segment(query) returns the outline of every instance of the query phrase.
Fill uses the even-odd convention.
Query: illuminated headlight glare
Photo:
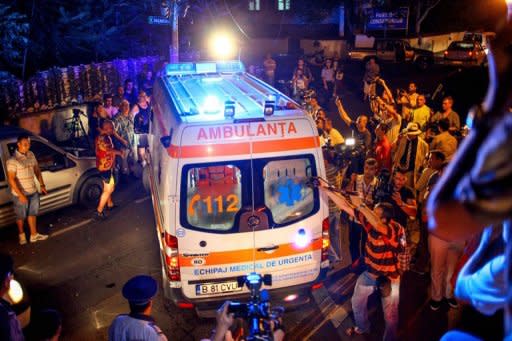
[[[10,288],[8,292],[8,295],[12,303],[12,304],[16,304],[22,301],[23,297],[23,291],[21,286],[20,283],[13,279],[12,279],[10,283]]]
[[[309,243],[310,242],[305,230],[301,228],[298,232],[295,237],[295,245],[300,248],[302,248],[306,247]]]
[[[294,294],[293,294],[286,296],[284,299],[285,302],[289,302],[293,301],[298,298],[298,295]]]
[[[345,145],[350,146],[354,146],[355,144],[355,139],[353,138],[347,138],[345,141]]]

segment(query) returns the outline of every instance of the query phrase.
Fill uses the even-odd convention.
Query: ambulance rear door
[[[318,140],[310,120],[303,118],[276,122],[251,122],[238,125],[234,124],[227,130],[214,126],[196,126],[185,128],[182,133],[178,171],[180,194],[180,203],[176,234],[179,246],[179,260],[183,294],[192,301],[239,294],[247,290],[237,285],[237,278],[253,271],[262,274],[272,274],[274,283],[271,289],[311,283],[319,276],[322,248],[322,227],[323,211],[318,190],[308,185],[310,177],[318,175],[320,170]],[[273,124],[280,127],[288,127],[280,138],[266,133],[273,132]],[[192,139],[196,145],[188,145]]]

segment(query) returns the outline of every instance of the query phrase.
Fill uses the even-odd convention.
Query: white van
[[[102,181],[96,168],[96,162],[94,157],[77,157],[63,150],[41,136],[34,135],[23,129],[16,127],[5,126],[0,128],[0,228],[14,224],[16,219],[13,207],[11,191],[8,184],[6,161],[14,154],[17,147],[17,137],[22,134],[30,135],[31,143],[31,150],[38,161],[47,190],[49,194],[41,196],[40,209],[40,215],[71,205],[78,203],[85,206],[90,206],[96,204],[102,192]]]
[[[253,272],[272,275],[273,284],[269,289],[273,301],[281,305],[294,305],[308,302],[311,290],[320,286],[328,268],[327,249],[329,245],[327,199],[307,183],[311,176],[325,176],[324,164],[316,126],[312,119],[292,100],[260,80],[246,73],[242,64],[235,62],[169,64],[154,86],[152,105],[154,113],[150,125],[148,175],[161,251],[164,294],[181,308],[195,308],[199,316],[210,316],[223,300],[245,298],[248,289],[238,286],[237,277]]]

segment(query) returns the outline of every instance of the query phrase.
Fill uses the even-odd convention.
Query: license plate
[[[196,284],[196,295],[200,296],[201,295],[212,295],[225,293],[242,291],[243,288],[238,286],[238,281],[231,281],[233,282],[210,283]]]

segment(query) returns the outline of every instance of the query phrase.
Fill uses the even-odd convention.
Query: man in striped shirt
[[[14,209],[16,216],[16,222],[19,232],[19,242],[21,246],[27,242],[24,230],[24,221],[27,220],[30,230],[30,242],[35,242],[47,239],[48,235],[39,234],[36,229],[36,218],[39,211],[39,193],[36,186],[35,179],[37,177],[43,195],[47,193],[40,169],[34,155],[30,150],[30,139],[28,135],[24,134],[18,137],[17,142],[17,149],[12,157],[6,163],[8,175],[8,180],[12,195]]]
[[[366,270],[357,279],[352,300],[352,305],[355,321],[355,326],[347,329],[346,334],[350,336],[363,334],[370,331],[370,323],[368,319],[368,297],[380,287],[382,305],[385,323],[384,340],[397,340],[397,334],[400,276],[398,270],[397,254],[405,241],[405,237],[403,227],[394,221],[394,207],[388,203],[378,203],[372,211],[363,202],[357,208],[347,199],[325,183],[321,183],[320,189],[324,190],[331,200],[335,202],[338,207],[352,217],[357,216],[359,220],[364,222],[364,226],[368,234],[366,245]],[[383,283],[390,284],[390,291],[382,290]]]

